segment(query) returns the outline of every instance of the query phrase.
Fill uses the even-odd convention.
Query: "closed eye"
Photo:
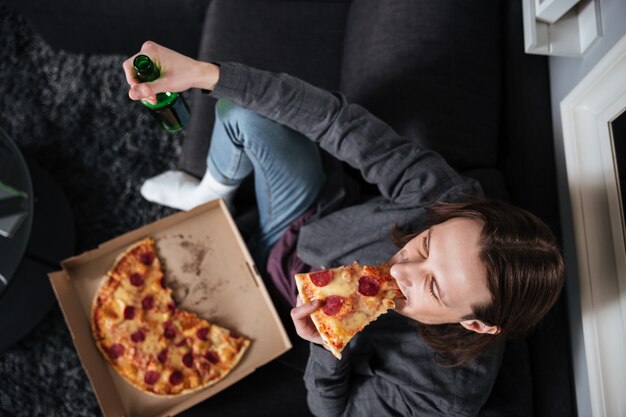
[[[431,275],[430,280],[429,287],[430,293],[434,299],[435,298],[438,302],[439,300],[439,299],[436,295],[434,289],[435,281],[433,277]]]

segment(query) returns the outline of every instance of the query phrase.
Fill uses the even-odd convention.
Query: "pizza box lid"
[[[160,417],[173,416],[214,395],[235,383],[291,348],[291,344],[262,280],[229,212],[222,200],[215,200],[188,212],[180,212],[139,228],[102,244],[98,248],[63,261],[61,271],[50,273],[49,277],[82,364],[85,369],[103,413],[107,417]],[[108,363],[101,354],[92,337],[90,315],[93,298],[103,276],[113,264],[117,256],[133,243],[146,237],[152,237],[163,262],[166,280],[172,291],[178,307],[194,312],[211,322],[223,326],[251,339],[251,344],[241,361],[226,377],[211,387],[189,394],[172,397],[157,397],[140,391],[124,380]]]

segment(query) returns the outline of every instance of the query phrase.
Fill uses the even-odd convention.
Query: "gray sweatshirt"
[[[397,134],[394,130],[359,105],[348,103],[343,95],[330,93],[289,75],[271,73],[232,63],[221,63],[220,80],[210,95],[231,101],[302,133],[333,156],[359,170],[365,180],[377,186],[381,195],[334,211],[319,207],[320,215],[301,228],[298,243],[298,255],[308,265],[332,267],[357,261],[363,264],[379,264],[390,258],[397,250],[390,239],[391,226],[395,225],[401,229],[420,230],[425,222],[425,207],[438,200],[453,201],[481,193],[480,184],[460,175],[435,152],[418,148],[414,142]],[[391,311],[376,321],[355,337],[344,351],[342,360],[337,360],[325,349],[312,344],[305,376],[309,406],[313,413],[320,416],[475,416],[489,396],[502,359],[503,345],[481,356],[471,364],[453,368],[443,368],[433,363],[433,352],[419,336],[414,322]],[[331,184],[326,189],[338,195],[342,194],[341,185]],[[325,195],[320,203],[335,201],[337,196]]]

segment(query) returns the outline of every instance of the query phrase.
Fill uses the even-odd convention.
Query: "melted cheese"
[[[147,354],[157,356],[162,348],[160,341],[161,336],[157,332],[153,330],[146,331],[146,338],[143,342],[142,348]]]
[[[357,311],[350,315],[345,316],[341,322],[346,331],[351,330],[360,330],[369,319],[368,315],[363,312]]]
[[[344,298],[349,296],[355,292],[357,288],[355,287],[354,278],[350,275],[350,271],[344,270],[333,270],[334,278],[328,285],[316,288],[320,298],[325,298],[331,295],[336,295],[344,297]]]
[[[135,301],[135,296],[136,292],[129,288],[130,284],[127,280],[127,282],[122,282],[120,286],[116,290],[113,297],[116,300],[121,302],[125,305],[132,305]]]
[[[187,352],[183,350],[172,345],[168,351],[168,363],[172,365],[174,368],[181,369],[185,367],[182,361],[182,357]]]
[[[107,317],[123,320],[123,315],[125,304],[123,300],[117,299],[109,300],[109,301],[106,305],[106,309]]]

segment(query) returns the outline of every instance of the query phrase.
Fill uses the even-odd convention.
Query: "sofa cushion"
[[[277,0],[268,1],[248,0],[213,0],[207,10],[198,57],[203,60],[220,61],[237,61],[257,68],[294,75],[322,88],[337,89],[339,82],[339,69],[342,53],[345,24],[350,3],[346,0],[293,1]],[[206,154],[214,119],[213,111],[214,99],[195,92],[192,97],[191,110],[192,116],[179,163],[180,168],[199,176],[204,175]]]
[[[439,0],[354,0],[351,6],[347,24],[341,76],[341,88],[350,100],[361,104],[388,123],[401,134],[414,138],[421,146],[439,151],[457,170],[496,166],[501,98],[500,3],[495,1]]]
[[[501,172],[494,168],[478,168],[474,169],[463,170],[459,172],[465,176],[477,180],[481,185],[485,196],[492,198],[500,199],[506,201],[510,201],[510,197]]]
[[[529,356],[527,344],[522,340],[510,340],[506,342],[506,348],[501,369],[496,380],[491,394],[479,413],[477,417],[524,417],[533,416],[532,379],[529,361]]]

